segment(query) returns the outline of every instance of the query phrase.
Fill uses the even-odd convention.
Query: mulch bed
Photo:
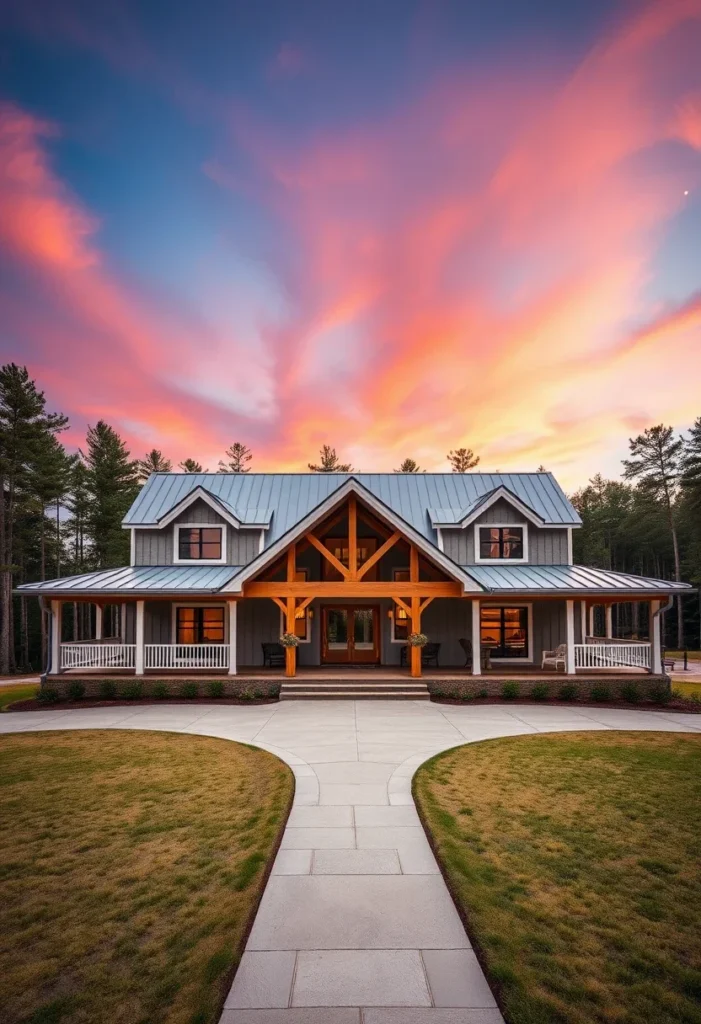
[[[31,699],[14,702],[6,708],[6,712],[48,710],[71,710],[87,708],[138,707],[146,704],[162,706],[169,705],[259,705],[277,703],[278,697],[270,697],[246,700],[234,698],[216,698],[199,697],[190,699],[168,698],[164,699],[146,698],[139,700],[109,700],[101,701],[97,700],[63,701],[52,703],[41,702],[35,699]]]
[[[431,701],[436,703],[462,706],[485,705],[493,705],[508,706],[508,704],[541,706],[603,708],[652,711],[660,712],[678,711],[689,713],[701,714],[701,701],[673,699],[664,705],[642,700],[633,703],[610,700],[599,702],[591,701],[562,701],[552,698],[538,701],[530,699],[526,696],[509,701],[500,696],[463,700],[445,697],[432,696]]]

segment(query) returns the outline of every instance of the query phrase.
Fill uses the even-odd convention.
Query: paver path
[[[307,701],[245,707],[168,705],[7,714],[0,716],[0,733],[69,728],[163,729],[249,742],[274,752],[291,766],[297,779],[294,803],[279,852],[221,1019],[222,1024],[499,1024],[502,1019],[454,907],[418,819],[411,795],[411,777],[418,766],[434,753],[466,742],[527,733],[591,729],[642,729],[701,732],[701,716],[676,713],[543,706],[445,706],[421,702],[356,702]]]

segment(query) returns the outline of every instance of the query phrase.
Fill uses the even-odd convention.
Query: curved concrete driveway
[[[499,1024],[502,1020],[421,828],[411,795],[411,778],[418,765],[437,752],[467,742],[526,733],[599,729],[646,729],[701,733],[701,716],[674,713],[543,706],[444,706],[423,702],[305,701],[246,707],[172,705],[53,711],[0,715],[0,733],[72,728],[158,729],[241,740],[268,749],[290,765],[297,779],[293,809],[240,966],[222,1016],[222,1024]]]

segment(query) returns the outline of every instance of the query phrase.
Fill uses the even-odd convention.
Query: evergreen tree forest
[[[116,430],[103,420],[89,427],[84,445],[76,452],[68,451],[62,440],[69,420],[54,408],[24,367],[11,363],[0,367],[0,675],[40,670],[45,662],[47,637],[37,598],[13,595],[18,584],[129,565],[129,536],[120,523],[150,472],[170,470],[171,463],[157,448],[136,459]],[[621,479],[609,480],[597,475],[570,497],[583,519],[583,528],[574,532],[575,563],[666,579],[681,579],[701,587],[701,415],[686,434],[675,434],[671,427],[653,426],[629,442],[629,457],[623,462]],[[699,648],[699,591],[679,600],[665,618],[666,646]],[[75,604],[64,612],[68,635],[81,639],[92,636],[91,605]],[[646,630],[645,612],[635,605],[620,605],[616,621],[616,635],[631,636]],[[230,448],[222,472],[247,472],[251,452],[242,444],[234,465]],[[313,471],[349,471],[327,445]],[[199,472],[203,468],[192,458],[180,464],[181,472]],[[419,471],[412,460],[406,460],[399,472]]]

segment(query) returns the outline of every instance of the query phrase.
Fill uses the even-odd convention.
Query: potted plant
[[[417,632],[413,632],[408,635],[407,641],[409,646],[414,647],[422,647],[426,646],[428,642],[428,638],[425,634]]]

